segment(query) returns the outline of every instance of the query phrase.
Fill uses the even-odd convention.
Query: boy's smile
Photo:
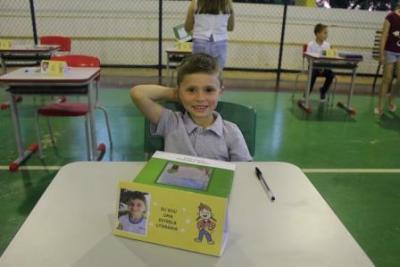
[[[218,74],[195,73],[195,74],[186,75],[182,81],[178,89],[178,96],[186,111],[190,114],[193,121],[200,126],[205,127],[203,128],[210,126],[214,121],[213,113],[218,103],[218,99],[221,94],[221,85],[219,79]]]

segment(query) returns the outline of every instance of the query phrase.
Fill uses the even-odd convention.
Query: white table
[[[96,131],[94,114],[96,94],[94,85],[95,79],[99,77],[100,73],[100,68],[71,68],[62,76],[52,76],[40,73],[39,67],[34,68],[21,68],[7,74],[0,76],[0,83],[5,84],[8,88],[9,99],[13,124],[14,128],[18,154],[18,158],[10,164],[10,170],[16,170],[22,162],[26,160],[29,156],[37,150],[37,145],[30,145],[26,151],[22,138],[21,129],[15,95],[66,95],[75,94],[88,96],[89,116],[89,159],[94,161],[97,157]]]
[[[304,52],[304,55],[308,60],[309,65],[308,70],[308,80],[304,95],[305,97],[304,101],[300,100],[298,101],[298,105],[307,112],[310,113],[311,109],[309,102],[309,97],[311,88],[311,84],[312,72],[314,68],[342,69],[351,70],[352,72],[351,81],[348,96],[347,103],[345,104],[341,102],[337,103],[338,107],[345,109],[350,115],[355,115],[356,111],[355,109],[351,107],[351,101],[354,89],[354,82],[358,65],[362,60],[358,58],[346,58],[337,56],[333,57],[322,56],[315,53]]]
[[[121,180],[133,180],[145,163],[113,162],[79,162],[70,164],[62,168],[47,189],[0,259],[0,266],[94,266],[98,267],[103,266],[192,266],[238,266],[242,267],[263,266],[302,266],[367,267],[373,264],[300,169],[291,164],[275,162],[267,163],[238,163],[236,171],[230,205],[230,235],[225,252],[221,257],[214,257],[129,239],[114,236],[111,232],[115,225],[117,200],[117,183]],[[273,204],[269,201],[259,181],[255,178],[254,169],[255,164],[262,170],[277,199]]]
[[[8,49],[0,49],[0,56],[3,74],[7,72],[7,61],[28,62],[35,61],[39,61],[45,59],[50,59],[51,55],[58,50],[59,50],[60,46],[58,45],[14,45]]]
[[[5,74],[7,71],[7,66],[8,62],[19,62],[25,64],[32,62],[36,62],[37,63],[41,60],[45,60],[49,59],[55,52],[59,50],[60,46],[58,45],[17,45],[19,44],[11,46],[13,47],[6,49],[0,49],[0,60],[2,68],[2,74]],[[0,109],[8,109],[10,105],[8,101],[0,104]],[[22,97],[18,97],[17,100],[22,101]]]

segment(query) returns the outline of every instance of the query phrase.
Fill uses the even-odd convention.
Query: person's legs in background
[[[393,85],[392,86],[389,97],[388,102],[388,107],[389,111],[394,112],[397,110],[397,106],[395,103],[395,98],[399,95],[400,89],[400,61],[398,60],[396,64],[396,69],[395,67],[396,75],[396,83]]]
[[[193,41],[192,53],[194,54],[199,53],[204,53],[210,55],[211,55],[211,50],[210,46],[211,42],[209,40],[195,39]]]
[[[388,62],[389,58],[386,58],[386,62],[384,64],[382,80],[378,97],[378,104],[376,108],[374,109],[374,113],[378,115],[382,115],[383,113],[384,101],[386,94],[386,93],[391,82],[392,82],[393,74],[394,63],[389,61]]]
[[[321,70],[319,69],[313,69],[312,72],[311,83],[309,91],[310,94],[312,91],[317,77],[320,76]]]
[[[320,99],[321,101],[325,101],[326,99],[326,94],[330,87],[335,76],[335,75],[332,70],[328,69],[324,69],[321,75],[325,77],[325,81],[323,85],[320,89]]]
[[[227,40],[223,40],[221,41],[215,42],[211,39],[212,40],[208,40],[194,39],[193,44],[193,54],[200,53],[204,53],[216,58],[221,69],[223,69],[225,65],[227,53]]]
[[[226,61],[227,53],[227,40],[221,40],[223,41],[212,42],[211,53],[212,56],[216,58],[221,69],[223,69],[225,65]]]

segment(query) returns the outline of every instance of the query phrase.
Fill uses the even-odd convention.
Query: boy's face
[[[320,41],[324,41],[326,40],[328,36],[328,31],[326,27],[325,29],[324,29],[316,34],[317,39],[322,40]]]
[[[128,202],[128,208],[129,212],[133,218],[139,219],[140,218],[143,216],[146,210],[146,208],[145,204],[142,200],[138,199],[130,199]]]
[[[214,119],[212,113],[215,109],[218,103],[219,96],[221,95],[222,90],[220,82],[217,74],[194,73],[194,74],[185,75],[178,89],[178,96],[183,106],[187,112],[189,112],[194,122],[198,124],[204,124],[204,122],[208,122],[210,119],[210,125]]]

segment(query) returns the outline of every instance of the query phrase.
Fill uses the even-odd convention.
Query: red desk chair
[[[39,117],[38,115],[46,117],[68,117],[85,116],[85,124],[87,145],[88,157],[89,157],[88,128],[88,120],[89,106],[87,103],[71,102],[57,102],[48,104],[39,108],[36,115],[36,126],[40,157],[43,157],[42,148],[40,140]],[[51,60],[65,61],[69,67],[100,67],[100,60],[96,57],[84,55],[66,55],[64,56],[53,56]],[[110,149],[112,148],[112,139],[108,115],[105,109],[98,104],[98,78],[96,81],[96,98],[95,107],[103,111],[105,118],[109,141]],[[105,144],[100,144],[98,148],[101,153],[99,161],[104,154],[105,150]],[[48,121],[48,127],[52,143],[55,144],[54,138],[49,120]]]
[[[296,74],[295,82],[294,91],[292,95],[292,100],[294,101],[296,93],[297,93],[298,89],[298,82],[300,75],[304,75],[303,74],[308,76],[308,67],[306,67],[305,60],[305,55],[304,55],[307,50],[308,44],[303,44],[302,49],[302,67],[301,71]],[[334,78],[333,85],[332,89],[327,92],[329,92],[328,96],[328,100],[327,103],[331,105],[333,105],[335,92],[336,90],[337,80],[336,75]],[[317,78],[320,77],[324,77],[322,76],[317,76]]]
[[[50,36],[44,36],[40,37],[40,44],[43,45],[59,45],[60,47],[58,51],[61,52],[67,52],[67,53],[71,52],[71,39],[70,37],[58,36],[52,36],[48,35]]]
[[[59,48],[55,54],[58,55],[68,55],[71,51],[71,45],[72,41],[70,37],[53,35],[47,35],[40,37],[40,44],[43,45],[59,45]],[[67,101],[65,96],[62,96],[57,98],[57,102],[63,102]]]
[[[59,45],[60,47],[58,50],[59,52],[68,53],[71,51],[71,38],[62,36],[44,36],[40,37],[40,44],[43,45]],[[1,103],[0,104],[0,110],[4,110],[8,109],[10,105],[8,101],[7,102]],[[16,102],[21,102],[22,100],[22,96],[16,96],[15,99]],[[65,97],[61,97],[56,101],[63,102],[67,99]]]

